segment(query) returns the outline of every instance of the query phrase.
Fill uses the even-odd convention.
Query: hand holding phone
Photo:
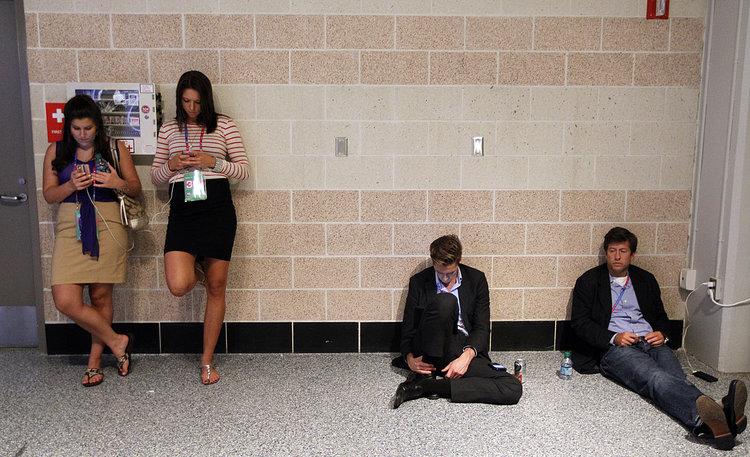
[[[90,186],[93,182],[93,178],[88,168],[88,164],[76,164],[74,169],[71,175],[70,181],[73,183],[75,190],[82,190]]]

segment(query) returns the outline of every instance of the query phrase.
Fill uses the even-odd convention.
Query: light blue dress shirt
[[[639,336],[644,336],[654,330],[645,319],[640,309],[636,295],[629,277],[623,291],[623,287],[616,281],[616,277],[609,275],[613,309],[608,329],[616,333],[627,332],[635,333]],[[614,338],[609,343],[613,343]]]

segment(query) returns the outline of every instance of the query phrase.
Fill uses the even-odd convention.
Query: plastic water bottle
[[[565,380],[571,380],[573,372],[572,366],[571,353],[570,351],[563,351],[563,357],[560,368],[558,372],[558,378]]]

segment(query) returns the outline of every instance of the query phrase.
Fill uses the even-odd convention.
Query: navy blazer
[[[486,357],[489,349],[490,319],[490,308],[489,289],[485,274],[481,271],[459,263],[463,281],[458,289],[462,318],[468,335],[466,344],[476,349],[478,354]],[[428,267],[410,278],[403,319],[400,348],[403,356],[413,352],[412,343],[420,324],[425,307],[437,294],[434,267]]]
[[[612,296],[608,269],[605,263],[589,270],[579,277],[572,292],[571,326],[577,338],[574,342],[573,364],[578,372],[598,372],[598,362],[609,347],[611,338],[617,333],[608,330],[612,311]],[[658,283],[653,274],[632,264],[628,270],[630,278],[641,312],[654,331],[661,331],[666,338],[669,327],[669,320],[664,308]]]

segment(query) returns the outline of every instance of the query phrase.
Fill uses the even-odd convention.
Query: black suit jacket
[[[458,289],[462,318],[468,335],[466,344],[476,349],[478,354],[486,357],[489,347],[490,317],[490,305],[488,284],[484,272],[465,265],[459,265],[462,276],[462,283]],[[413,351],[412,343],[420,324],[422,315],[426,305],[436,294],[435,271],[432,266],[411,277],[403,317],[400,349],[403,356]]]
[[[571,325],[577,338],[574,340],[573,364],[577,371],[584,373],[599,372],[598,362],[608,349],[615,332],[608,330],[612,311],[612,301],[608,270],[605,263],[584,273],[576,282],[572,295]],[[666,337],[669,327],[669,321],[663,305],[659,286],[653,274],[641,268],[631,265],[628,270],[630,278],[641,312],[654,331],[661,331]]]

